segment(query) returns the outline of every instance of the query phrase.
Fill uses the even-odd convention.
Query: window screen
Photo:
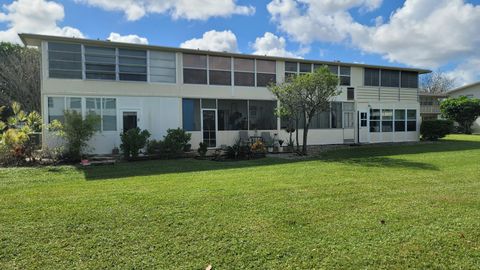
[[[254,59],[253,59],[234,58],[234,85],[237,86],[255,86],[255,63]]]
[[[116,53],[114,48],[99,47],[85,46],[85,71],[87,79],[112,80],[116,80]]]
[[[65,101],[65,97],[48,97],[48,123],[50,123],[54,120],[57,120],[63,123],[64,119]]]
[[[399,71],[393,70],[387,70],[383,69],[385,70],[381,70],[381,86],[388,87],[399,87]]]
[[[209,83],[212,85],[231,85],[231,57],[209,56]]]
[[[257,68],[257,86],[260,87],[265,87],[273,83],[276,83],[276,63],[275,61],[265,60],[256,60]]]
[[[82,65],[81,44],[56,43],[48,42],[49,76],[51,78],[82,79]]]
[[[171,52],[150,51],[149,55],[150,59],[150,82],[172,83],[176,83],[176,60],[175,53]]]
[[[401,76],[401,87],[404,88],[418,88],[418,73],[416,72],[412,72],[402,71]]]
[[[182,113],[183,125],[183,129],[187,131],[200,131],[201,129],[200,118],[200,100],[198,99],[183,99],[182,102]]]
[[[248,106],[246,100],[218,100],[218,130],[248,130]]]
[[[250,125],[249,130],[273,130],[277,129],[277,118],[275,114],[276,101],[260,101],[250,100],[249,103],[249,112],[250,120],[249,118]]]
[[[187,54],[183,54],[183,77],[184,83],[189,84],[207,84],[207,56],[205,55]]]
[[[119,79],[127,81],[147,81],[147,56],[146,51],[142,50],[135,50],[119,49]]]
[[[367,86],[379,86],[380,72],[380,70],[378,69],[365,68],[364,71],[364,85]]]
[[[395,110],[395,131],[398,132],[402,132],[406,130],[406,124],[405,119],[406,121],[405,114],[405,110]]]

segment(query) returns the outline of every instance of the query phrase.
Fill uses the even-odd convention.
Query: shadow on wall
[[[142,161],[116,164],[115,166],[107,166],[79,168],[84,174],[87,180],[109,180],[140,176],[151,176],[176,173],[184,173],[245,168],[253,168],[261,170],[263,166],[267,166],[287,164],[316,160],[321,161],[318,163],[320,167],[322,162],[333,162],[357,166],[362,166],[384,168],[405,168],[417,170],[439,170],[435,165],[401,158],[391,157],[399,155],[422,154],[439,152],[462,151],[476,149],[480,149],[480,141],[447,140],[430,143],[417,143],[409,145],[377,145],[363,146],[331,151],[324,153],[320,156],[313,156],[306,159],[295,159],[291,160],[276,158],[271,158],[241,161],[234,161],[218,162],[214,161],[190,159],[176,160],[162,160]]]

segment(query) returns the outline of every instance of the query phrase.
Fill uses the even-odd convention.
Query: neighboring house
[[[476,82],[476,83],[471,84],[460,87],[452,90],[448,92],[448,95],[452,97],[457,97],[464,96],[470,98],[479,98],[480,100],[480,82]],[[474,123],[472,127],[472,132],[475,133],[480,133],[480,118],[478,118]]]
[[[419,93],[420,107],[420,115],[422,119],[422,121],[429,120],[433,120],[440,119],[441,117],[440,106],[440,102],[444,99],[448,97],[448,94],[444,93],[434,93],[421,92]]]
[[[277,101],[266,87],[269,83],[282,82],[286,76],[310,72],[320,66],[327,65],[340,79],[341,94],[332,100],[330,111],[317,113],[311,125],[307,142],[313,145],[326,144],[395,142],[414,141],[419,140],[420,108],[418,97],[418,75],[431,71],[421,69],[368,65],[364,64],[320,61],[185,49],[29,34],[19,34],[25,45],[39,47],[42,57],[41,91],[43,116],[46,125],[54,119],[63,120],[63,110],[76,110],[84,114],[96,112],[102,119],[99,131],[90,142],[95,153],[110,153],[112,149],[120,144],[120,133],[133,127],[149,130],[153,138],[158,139],[165,135],[167,129],[181,127],[192,134],[192,145],[195,149],[202,140],[212,148],[233,144],[241,134],[249,136],[267,134],[286,140],[289,134],[283,129],[286,125],[274,113]],[[44,143],[51,144],[52,140],[50,134],[43,134]]]

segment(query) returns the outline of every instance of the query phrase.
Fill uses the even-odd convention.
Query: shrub
[[[120,147],[126,160],[133,160],[137,158],[141,149],[145,147],[147,143],[148,138],[150,137],[150,133],[146,130],[141,130],[137,127],[138,128],[131,129],[125,132],[120,135],[122,143]]]
[[[226,152],[226,154],[227,158],[236,160],[237,159],[245,159],[250,157],[251,155],[251,150],[249,146],[247,145],[242,144],[240,139],[239,139],[231,146],[227,147]]]
[[[265,153],[266,151],[265,145],[261,140],[257,140],[256,142],[252,144],[250,148],[252,152],[257,153]]]
[[[441,102],[440,107],[443,116],[450,120],[455,121],[459,124],[461,128],[464,133],[469,134],[472,132],[471,127],[473,123],[480,115],[480,99],[472,98],[468,98],[463,96],[456,98],[449,98]]]
[[[453,122],[450,120],[426,120],[428,121],[423,121],[420,128],[420,132],[423,140],[426,140],[435,141],[439,139],[444,137],[453,131]]]
[[[167,129],[167,135],[161,140],[152,140],[148,141],[147,146],[147,153],[151,155],[156,155],[169,158],[170,157],[176,157],[181,153],[190,150],[191,146],[188,142],[190,142],[191,134],[186,133],[183,129],[177,128],[179,129]]]
[[[199,152],[200,157],[204,158],[205,157],[208,150],[207,144],[203,142],[200,142],[199,144],[199,148],[197,150],[198,154]]]
[[[0,155],[0,164],[9,165],[19,165],[27,160],[34,161],[33,153],[37,145],[33,141],[31,137],[32,133],[35,132],[41,131],[41,116],[36,112],[32,112],[28,114],[21,110],[21,105],[14,101],[9,108],[12,112],[6,120],[6,122],[0,121],[0,144],[1,148]],[[0,114],[4,111],[5,107],[3,105],[0,109]]]
[[[180,128],[176,128],[178,129],[169,129],[167,130],[167,134],[164,138],[163,143],[163,150],[168,153],[175,154],[177,154],[187,150],[189,145],[188,142],[189,142],[191,138],[191,134],[187,133],[182,129]]]
[[[66,141],[66,145],[67,157],[72,161],[79,161],[88,145],[87,143],[97,131],[98,124],[100,121],[100,117],[94,114],[88,114],[84,120],[80,112],[74,111],[67,111],[64,112],[64,122],[63,124],[58,121],[54,120],[50,126],[50,130],[54,131],[56,135],[65,139]]]

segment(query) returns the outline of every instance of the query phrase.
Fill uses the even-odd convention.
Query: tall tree
[[[337,76],[329,71],[328,67],[324,66],[317,69],[312,73],[303,74],[292,78],[291,81],[275,85],[270,86],[269,89],[277,98],[280,102],[280,106],[279,111],[287,116],[300,116],[304,122],[302,149],[301,154],[307,155],[307,147],[308,133],[311,121],[317,112],[328,110],[332,98],[340,94],[338,87],[339,80]]]
[[[422,79],[421,80],[421,89],[423,92],[439,94],[437,93],[443,93],[447,92],[455,87],[455,79],[451,78],[445,74],[437,72],[433,72],[428,74],[423,75]]]
[[[440,107],[443,116],[446,118],[457,122],[463,130],[464,133],[468,134],[472,133],[471,127],[473,123],[480,115],[480,99],[472,98],[468,98],[463,96],[456,98],[449,98],[441,102]]]
[[[15,101],[19,101],[22,105],[25,111],[40,111],[40,54],[37,49],[25,47],[15,44],[3,42],[0,45],[0,105],[8,105]]]

